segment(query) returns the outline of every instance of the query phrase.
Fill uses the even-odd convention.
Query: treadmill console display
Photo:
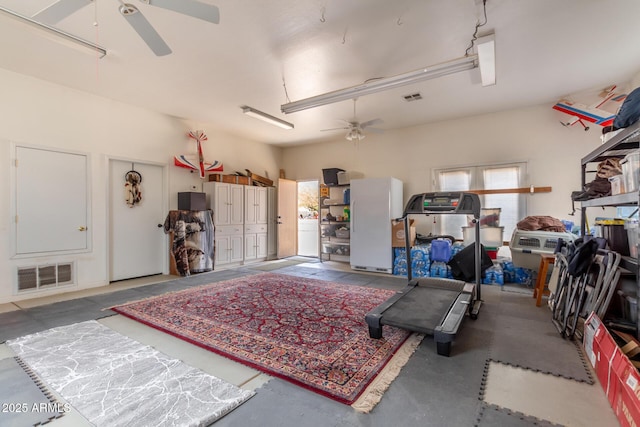
[[[457,192],[434,192],[432,193],[425,193],[412,196],[405,208],[404,215],[411,214],[461,214],[474,215],[475,219],[480,217],[480,201],[478,195],[473,193]]]
[[[457,208],[460,198],[454,195],[427,197],[426,194],[423,203],[424,209],[428,210],[432,210],[453,211]]]

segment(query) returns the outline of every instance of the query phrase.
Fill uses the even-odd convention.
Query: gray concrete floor
[[[618,423],[595,376],[584,371],[585,378],[593,378],[593,384],[578,378],[570,370],[582,365],[579,346],[573,346],[547,330],[546,319],[550,314],[546,307],[535,307],[535,302],[528,293],[508,293],[496,286],[482,286],[484,305],[477,321],[466,319],[455,341],[451,357],[437,356],[432,338],[426,337],[376,407],[368,414],[359,413],[349,407],[237,363],[114,313],[107,307],[189,287],[256,273],[263,267],[279,273],[310,277],[361,286],[401,289],[406,283],[405,279],[389,275],[354,272],[346,264],[299,259],[306,262],[295,265],[274,261],[206,273],[186,278],[161,276],[113,284],[104,288],[24,301],[0,306],[0,342],[53,327],[94,319],[119,332],[240,387],[257,391],[257,395],[217,422],[216,426],[473,426],[565,425],[578,426],[614,426]],[[510,335],[521,347],[530,333],[532,347],[552,349],[562,347],[564,353],[532,351],[529,362],[527,354],[508,352]],[[50,423],[52,427],[89,425],[78,412],[73,411]],[[0,347],[0,359],[14,355],[3,343]],[[545,356],[550,367],[541,370],[536,364]]]

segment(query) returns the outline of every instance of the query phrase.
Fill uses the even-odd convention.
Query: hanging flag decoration
[[[200,130],[195,131],[190,131],[188,136],[196,141],[197,147],[197,160],[192,160],[183,155],[174,156],[174,163],[176,166],[199,171],[200,178],[204,179],[206,172],[223,172],[223,164],[217,160],[212,163],[205,163],[202,148],[202,141],[206,141],[208,139],[204,132]]]

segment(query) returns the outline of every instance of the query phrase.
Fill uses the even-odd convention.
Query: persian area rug
[[[116,332],[95,321],[89,321],[51,329],[5,342],[39,376],[42,381],[58,393],[91,423],[97,426],[206,426],[220,418],[252,396],[255,392],[243,390],[161,353]]]
[[[352,404],[376,377],[411,334],[401,329],[386,327],[383,340],[370,339],[364,318],[366,313],[394,294],[394,291],[346,285],[315,279],[272,273],[260,273],[114,307],[114,311],[259,370],[286,380],[346,404]],[[412,349],[406,350],[401,364],[406,362],[419,342],[414,339]],[[375,394],[382,395],[379,390],[387,387],[392,378],[382,382]],[[366,412],[375,403],[357,409]]]

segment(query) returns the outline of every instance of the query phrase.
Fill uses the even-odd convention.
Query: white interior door
[[[164,233],[163,224],[165,219],[164,182],[164,170],[162,166],[116,160],[110,160],[109,168],[110,184],[110,281],[114,281],[163,273],[168,257],[168,238]],[[131,207],[125,202],[125,175],[133,169],[141,174],[142,178],[141,187],[142,197],[141,202]]]
[[[296,255],[297,251],[297,182],[292,180],[278,179],[278,258],[283,258]]]

